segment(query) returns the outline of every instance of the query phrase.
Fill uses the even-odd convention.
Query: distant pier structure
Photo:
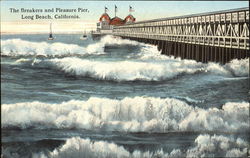
[[[129,23],[125,23],[122,25],[113,25],[112,31],[108,33],[113,35],[146,43],[157,45],[159,50],[164,54],[185,59],[193,59],[202,62],[207,62],[211,61],[216,62],[225,63],[235,58],[240,59],[249,57],[249,7],[243,8],[219,11],[199,14],[194,14],[185,16],[181,16],[158,19]]]
[[[100,37],[104,35],[111,34],[113,34],[113,28],[116,26],[120,26],[128,24],[130,24],[134,23],[136,19],[131,13],[133,10],[133,9],[130,5],[129,8],[129,15],[127,16],[123,19],[117,16],[116,15],[117,11],[117,7],[115,4],[115,17],[111,18],[110,17],[107,12],[108,10],[108,8],[106,7],[104,7],[104,12],[99,19],[99,22],[97,24],[97,28],[95,32],[92,32],[92,37],[97,38],[95,37]]]

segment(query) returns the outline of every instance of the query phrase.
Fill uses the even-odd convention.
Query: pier
[[[210,61],[222,63],[224,64],[233,59],[240,59],[249,57],[249,8],[238,8],[240,9],[235,9],[212,12],[182,16],[164,18],[137,22],[113,27],[112,35],[119,36],[123,38],[134,40],[141,42],[157,45],[158,49],[161,50],[162,54],[177,57],[184,59],[191,59],[205,63]]]

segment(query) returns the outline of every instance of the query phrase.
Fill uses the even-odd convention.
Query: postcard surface
[[[117,1],[1,1],[1,121],[2,143],[1,157],[8,158],[122,158],[209,157],[246,157],[250,154],[249,117],[249,16],[248,1]]]

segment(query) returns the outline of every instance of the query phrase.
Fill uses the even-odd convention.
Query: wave
[[[202,67],[206,73],[207,72],[208,72],[216,74],[220,74],[228,76],[242,77],[246,77],[249,76],[249,58],[241,59],[234,59],[224,65],[222,65],[218,63],[210,62],[206,64],[204,63],[202,64],[193,60],[182,59],[178,57],[176,58],[173,56],[167,56],[160,53],[162,52],[158,50],[157,46],[152,45],[148,44],[141,44],[141,48],[139,53],[134,56],[143,61],[153,61],[162,63],[165,62],[170,63],[174,63],[182,65],[186,63],[187,65],[191,63],[197,66],[198,67]]]
[[[7,40],[1,40],[1,44],[2,46],[1,51],[1,55],[10,56],[34,56],[32,55],[39,56],[46,56],[44,57],[51,56],[57,56],[72,55],[76,55],[76,54],[80,55],[84,54],[88,54],[84,47],[81,47],[77,45],[73,44],[69,44],[59,43],[60,42],[49,44],[51,43],[43,42],[32,42],[19,39],[11,39]]]
[[[249,58],[240,60],[234,59],[225,65],[226,68],[230,71],[236,76],[249,76]]]
[[[52,65],[65,73],[72,75],[86,77],[90,77],[101,80],[125,81],[132,81],[136,80],[149,81],[158,81],[176,77],[177,76],[184,73],[187,74],[192,74],[196,72],[202,71],[202,64],[197,64],[192,61],[185,61],[181,63],[163,63],[135,61],[94,61],[83,59],[69,57],[71,58],[56,59],[52,59],[48,61],[53,64]]]
[[[172,56],[167,56],[160,53],[162,52],[157,49],[157,46],[146,44],[144,44],[141,48],[140,52],[136,55],[140,60],[160,62],[175,63],[183,64],[183,63],[188,65],[190,63],[199,67],[203,67],[204,71],[206,72],[210,72],[216,74],[222,74],[228,76],[244,77],[249,76],[249,58],[241,59],[234,59],[224,65],[222,65],[218,63],[210,62],[206,64],[204,63],[202,64],[193,60],[182,59],[178,57],[179,58],[175,58]]]
[[[103,52],[92,51],[88,51],[88,49],[79,46],[74,44],[68,44],[56,42],[57,43],[37,42],[32,42],[19,39],[11,39],[7,40],[1,40],[2,49],[1,50],[1,55],[8,56],[42,56],[46,57],[65,56],[81,55],[98,54],[102,54]]]
[[[249,76],[249,58],[244,58],[246,59],[235,59],[224,65],[221,65],[217,63],[208,63],[207,66],[207,71],[208,71],[215,74],[223,74],[228,76],[230,75],[236,77],[245,77]]]
[[[151,61],[149,60],[157,60],[158,62],[161,61],[165,61],[167,60],[168,62],[173,61],[180,61],[180,58],[174,58],[174,56],[169,56],[161,54],[161,51],[158,50],[157,46],[149,44],[140,43],[140,50],[139,52],[134,54],[133,56],[129,56],[129,58],[134,57],[138,58],[138,59],[147,61],[147,60]]]
[[[153,45],[140,43],[141,47],[140,52],[132,56],[129,56],[129,58],[133,58],[134,57],[142,61],[167,64],[178,66],[183,66],[183,68],[187,67],[190,65],[195,68],[198,68],[198,73],[201,69],[205,72],[222,75],[229,77],[233,76],[234,77],[245,77],[249,76],[249,58],[239,59],[234,59],[224,65],[217,63],[212,62],[206,63],[196,62],[198,61],[187,59],[182,59],[179,57],[175,58],[174,56],[167,56],[160,53],[162,52],[158,50],[157,46]],[[197,72],[195,69],[193,72]]]
[[[96,43],[88,45],[86,49],[87,49],[88,52],[104,52],[105,45],[106,46],[123,45],[139,45],[139,43],[135,41],[124,39],[123,39],[119,37],[115,37],[110,35],[107,35],[103,37],[102,36],[101,40]]]
[[[46,56],[44,57],[53,56],[51,57],[60,56],[64,56],[81,55],[98,54],[96,55],[103,54],[104,54],[104,47],[107,45],[138,45],[138,42],[123,39],[119,38],[115,38],[112,36],[106,36],[96,43],[90,44],[86,47],[81,47],[77,45],[73,44],[68,44],[56,42],[57,43],[37,42],[32,42],[19,39],[15,39],[1,40],[1,55],[6,56]]]
[[[102,37],[100,41],[102,41],[99,43],[104,43],[106,45],[136,45],[140,44],[139,42],[131,40],[125,39],[123,39],[119,37],[115,37],[111,35],[107,35],[103,37]]]
[[[116,100],[104,98],[98,98],[92,97],[86,101],[72,100],[67,102],[63,102],[59,104],[53,104],[38,102],[28,102],[12,104],[4,104],[1,106],[2,114],[2,128],[19,128],[23,129],[32,128],[47,128],[70,129],[74,128],[107,131],[138,132],[151,132],[162,133],[170,131],[210,131],[233,132],[245,131],[249,130],[249,104],[245,102],[238,103],[234,102],[229,102],[222,106],[222,109],[214,108],[205,109],[191,106],[184,102],[177,99],[169,98],[164,99],[151,97],[143,97],[125,98],[121,100]]]
[[[207,73],[218,75],[225,77],[246,77],[248,74],[249,66],[247,63],[248,59],[243,59],[239,61],[230,63],[224,66],[214,63],[203,64],[192,60],[178,60],[172,59],[169,61],[159,62],[155,61],[151,62],[147,62],[135,60],[119,61],[94,61],[86,59],[82,59],[75,57],[66,57],[64,58],[58,58],[41,61],[38,62],[34,61],[32,65],[45,65],[69,75],[81,77],[90,77],[99,80],[124,81],[134,81],[138,80],[145,81],[161,81],[169,79],[172,79],[184,74]],[[229,68],[228,65],[232,66]],[[239,64],[240,66],[235,65]],[[232,67],[235,69],[230,68]]]
[[[198,136],[195,140],[195,146],[190,148],[186,150],[175,149],[170,152],[166,152],[162,149],[153,152],[151,151],[141,151],[137,150],[130,152],[123,147],[113,143],[105,141],[92,141],[89,139],[83,139],[79,137],[75,137],[67,139],[64,145],[60,147],[55,149],[51,152],[46,155],[42,153],[34,155],[33,154],[33,158],[45,157],[56,158],[60,158],[79,157],[80,154],[82,158],[83,157],[94,158],[121,158],[119,157],[128,158],[151,158],[158,157],[156,158],[190,157],[209,157],[213,156],[228,157],[246,157],[249,144],[245,141],[240,138],[236,138],[228,137],[220,135],[215,135],[211,136],[211,135],[204,134]]]

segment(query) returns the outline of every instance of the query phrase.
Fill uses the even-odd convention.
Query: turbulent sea
[[[52,41],[47,40],[48,35],[2,35],[1,44],[1,120],[2,142],[2,156],[6,158],[76,158],[80,157],[87,158],[157,158],[180,157],[247,157],[250,151],[249,105],[248,99],[249,93],[249,59],[234,60],[224,65],[216,63],[203,63],[162,55],[156,46],[123,39],[106,36],[98,40],[92,40],[89,36],[88,40],[80,40],[80,35],[56,35],[56,39]]]

